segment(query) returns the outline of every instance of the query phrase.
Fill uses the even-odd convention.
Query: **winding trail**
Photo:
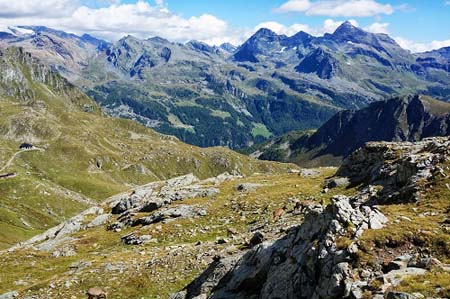
[[[17,156],[23,152],[36,151],[44,151],[44,149],[38,148],[34,147],[36,148],[20,150],[14,153],[5,165],[0,169],[0,173],[4,171],[11,166],[12,163]]]

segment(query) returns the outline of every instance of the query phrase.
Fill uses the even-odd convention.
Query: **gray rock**
[[[0,294],[0,299],[13,299],[18,297],[19,295],[20,294],[16,291],[10,291],[12,292],[5,293],[1,295]]]
[[[104,224],[108,222],[108,221],[111,217],[111,215],[109,214],[101,214],[91,221],[87,226],[89,228],[96,227]]]
[[[301,169],[299,173],[299,176],[304,177],[315,177],[319,176],[321,172],[319,170],[315,169],[311,169],[303,168],[305,169]]]
[[[112,209],[111,213],[114,214],[120,214],[130,209],[138,207],[141,202],[141,198],[138,197],[133,194],[129,197],[124,198],[119,201]]]
[[[342,298],[350,295],[351,289],[346,282],[353,277],[350,261],[352,260],[352,253],[347,250],[338,249],[334,244],[336,236],[346,234],[350,222],[353,229],[362,231],[369,228],[369,222],[375,218],[381,218],[376,209],[369,206],[352,205],[358,202],[359,198],[349,198],[345,196],[335,196],[330,205],[325,208],[319,205],[312,207],[300,226],[289,230],[286,236],[274,242],[264,242],[255,246],[241,257],[238,261],[218,283],[212,286],[213,292],[210,298],[308,298],[313,299],[332,298]],[[203,281],[215,281],[214,273],[209,267],[198,279],[194,280],[193,285],[199,284]],[[187,294],[186,298],[192,298],[201,294],[206,294],[210,289],[198,292],[193,296]],[[354,288],[354,294],[359,292]]]
[[[256,232],[252,237],[249,242],[250,246],[255,246],[262,243],[264,240],[264,235],[260,232]]]
[[[210,293],[211,290],[219,284],[219,283],[224,277],[235,265],[239,257],[237,256],[231,256],[233,257],[221,258],[215,258],[213,262],[209,266],[202,274],[185,288],[185,289],[178,293],[174,294],[172,298],[182,298],[191,299],[201,295]]]
[[[236,190],[242,192],[251,192],[256,191],[259,187],[263,186],[261,184],[253,183],[242,183],[235,186]]]
[[[415,299],[424,298],[422,297],[418,297],[414,295],[408,293],[400,292],[388,292],[386,296],[386,299]]]
[[[149,240],[147,239],[149,238],[145,237],[143,238],[135,235],[134,233],[131,233],[121,237],[122,242],[127,245],[140,245]]]
[[[207,212],[202,208],[196,206],[184,205],[179,205],[172,208],[165,208],[149,216],[143,217],[136,220],[132,223],[132,226],[143,225],[148,225],[160,222],[167,220],[178,218],[189,218],[206,216]]]
[[[403,269],[408,267],[408,264],[412,258],[412,256],[408,254],[406,254],[396,258],[392,261],[386,266],[386,271],[384,272],[390,272],[390,271]]]
[[[334,177],[332,178],[327,180],[325,184],[325,188],[332,189],[338,187],[347,187],[350,183],[349,179],[346,177]]]
[[[409,267],[414,267],[421,268],[425,269],[430,270],[434,267],[438,267],[442,265],[442,263],[437,259],[433,257],[416,257],[418,258],[411,259],[408,264]]]
[[[411,276],[423,275],[427,272],[425,269],[410,267],[402,269],[396,270],[391,271],[384,275],[384,278],[393,285],[399,285],[403,279],[404,279]]]

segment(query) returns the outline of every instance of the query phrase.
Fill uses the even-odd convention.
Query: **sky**
[[[0,31],[8,31],[8,27],[23,25],[41,25],[78,34],[86,33],[111,41],[115,41],[126,35],[133,35],[142,38],[158,36],[174,41],[185,42],[193,39],[216,45],[226,42],[239,45],[260,28],[266,27],[280,34],[292,35],[302,30],[316,36],[333,31],[344,21],[349,20],[355,25],[371,32],[389,34],[403,47],[413,52],[420,52],[450,46],[450,0],[0,0]]]

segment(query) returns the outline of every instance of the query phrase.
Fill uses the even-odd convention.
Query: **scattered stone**
[[[424,296],[420,294],[420,296],[415,295],[407,293],[401,292],[392,292],[392,291],[387,293],[386,299],[415,299],[424,298]]]
[[[251,192],[255,191],[262,186],[261,184],[253,183],[242,183],[235,186],[236,190],[242,192]]]
[[[256,232],[252,237],[249,242],[249,245],[252,247],[262,243],[264,240],[264,235],[260,232]]]
[[[385,279],[393,285],[399,285],[403,279],[404,279],[411,276],[423,275],[427,272],[425,269],[412,267],[407,267],[409,268],[405,268],[391,271],[384,275]]]
[[[299,176],[307,178],[312,178],[317,177],[319,176],[321,172],[317,169],[310,169],[304,168],[306,169],[301,169],[299,173]]]
[[[403,255],[396,258],[387,265],[385,271],[386,273],[394,270],[398,270],[403,269],[408,267],[408,264],[412,258],[412,256],[407,254],[405,255]]]
[[[349,179],[346,177],[334,177],[330,179],[328,179],[325,183],[325,188],[331,189],[339,187],[346,187],[351,184],[350,183]]]
[[[133,233],[131,233],[121,237],[122,242],[127,245],[139,245],[149,243],[153,241],[154,240],[151,235],[147,235],[137,236]]]
[[[20,294],[16,291],[10,291],[12,292],[5,293],[1,295],[0,294],[0,299],[13,299],[18,297],[19,295]]]
[[[166,208],[149,216],[143,217],[136,220],[132,223],[132,226],[142,225],[144,226],[165,221],[172,219],[179,218],[187,218],[202,217],[207,215],[206,210],[197,206],[183,205],[179,205],[173,208]]]

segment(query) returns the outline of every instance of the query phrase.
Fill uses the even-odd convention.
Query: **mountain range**
[[[219,145],[234,148],[249,146],[294,130],[305,130],[318,128],[339,110],[363,108],[372,102],[395,96],[419,93],[443,100],[450,100],[449,48],[414,55],[403,49],[388,35],[369,33],[345,21],[334,33],[318,37],[301,32],[291,36],[279,35],[268,29],[261,29],[238,47],[226,43],[217,48],[195,40],[183,44],[156,37],[143,39],[127,36],[113,43],[107,42],[88,35],[79,36],[39,26],[25,26],[13,28],[0,36],[0,47],[20,46],[57,70],[72,83],[80,87],[97,101],[106,113],[115,116],[133,119],[160,132],[174,135],[188,143],[201,146],[212,146]]]
[[[353,299],[376,298],[450,298],[450,137],[425,137],[450,134],[450,104],[448,100],[449,50],[445,49],[411,55],[386,35],[368,33],[346,22],[333,33],[317,38],[301,32],[288,38],[263,28],[242,45],[213,47],[197,41],[182,44],[155,37],[143,40],[128,36],[112,44],[88,35],[79,36],[43,27],[14,27],[0,37],[0,299],[33,299],[102,297],[115,298],[263,298]],[[194,144],[239,147],[275,137],[253,147],[252,156],[309,166],[325,165],[332,167],[300,168],[294,164],[257,160],[223,147],[203,148],[181,142],[177,137],[156,133],[152,128],[175,135]]]

